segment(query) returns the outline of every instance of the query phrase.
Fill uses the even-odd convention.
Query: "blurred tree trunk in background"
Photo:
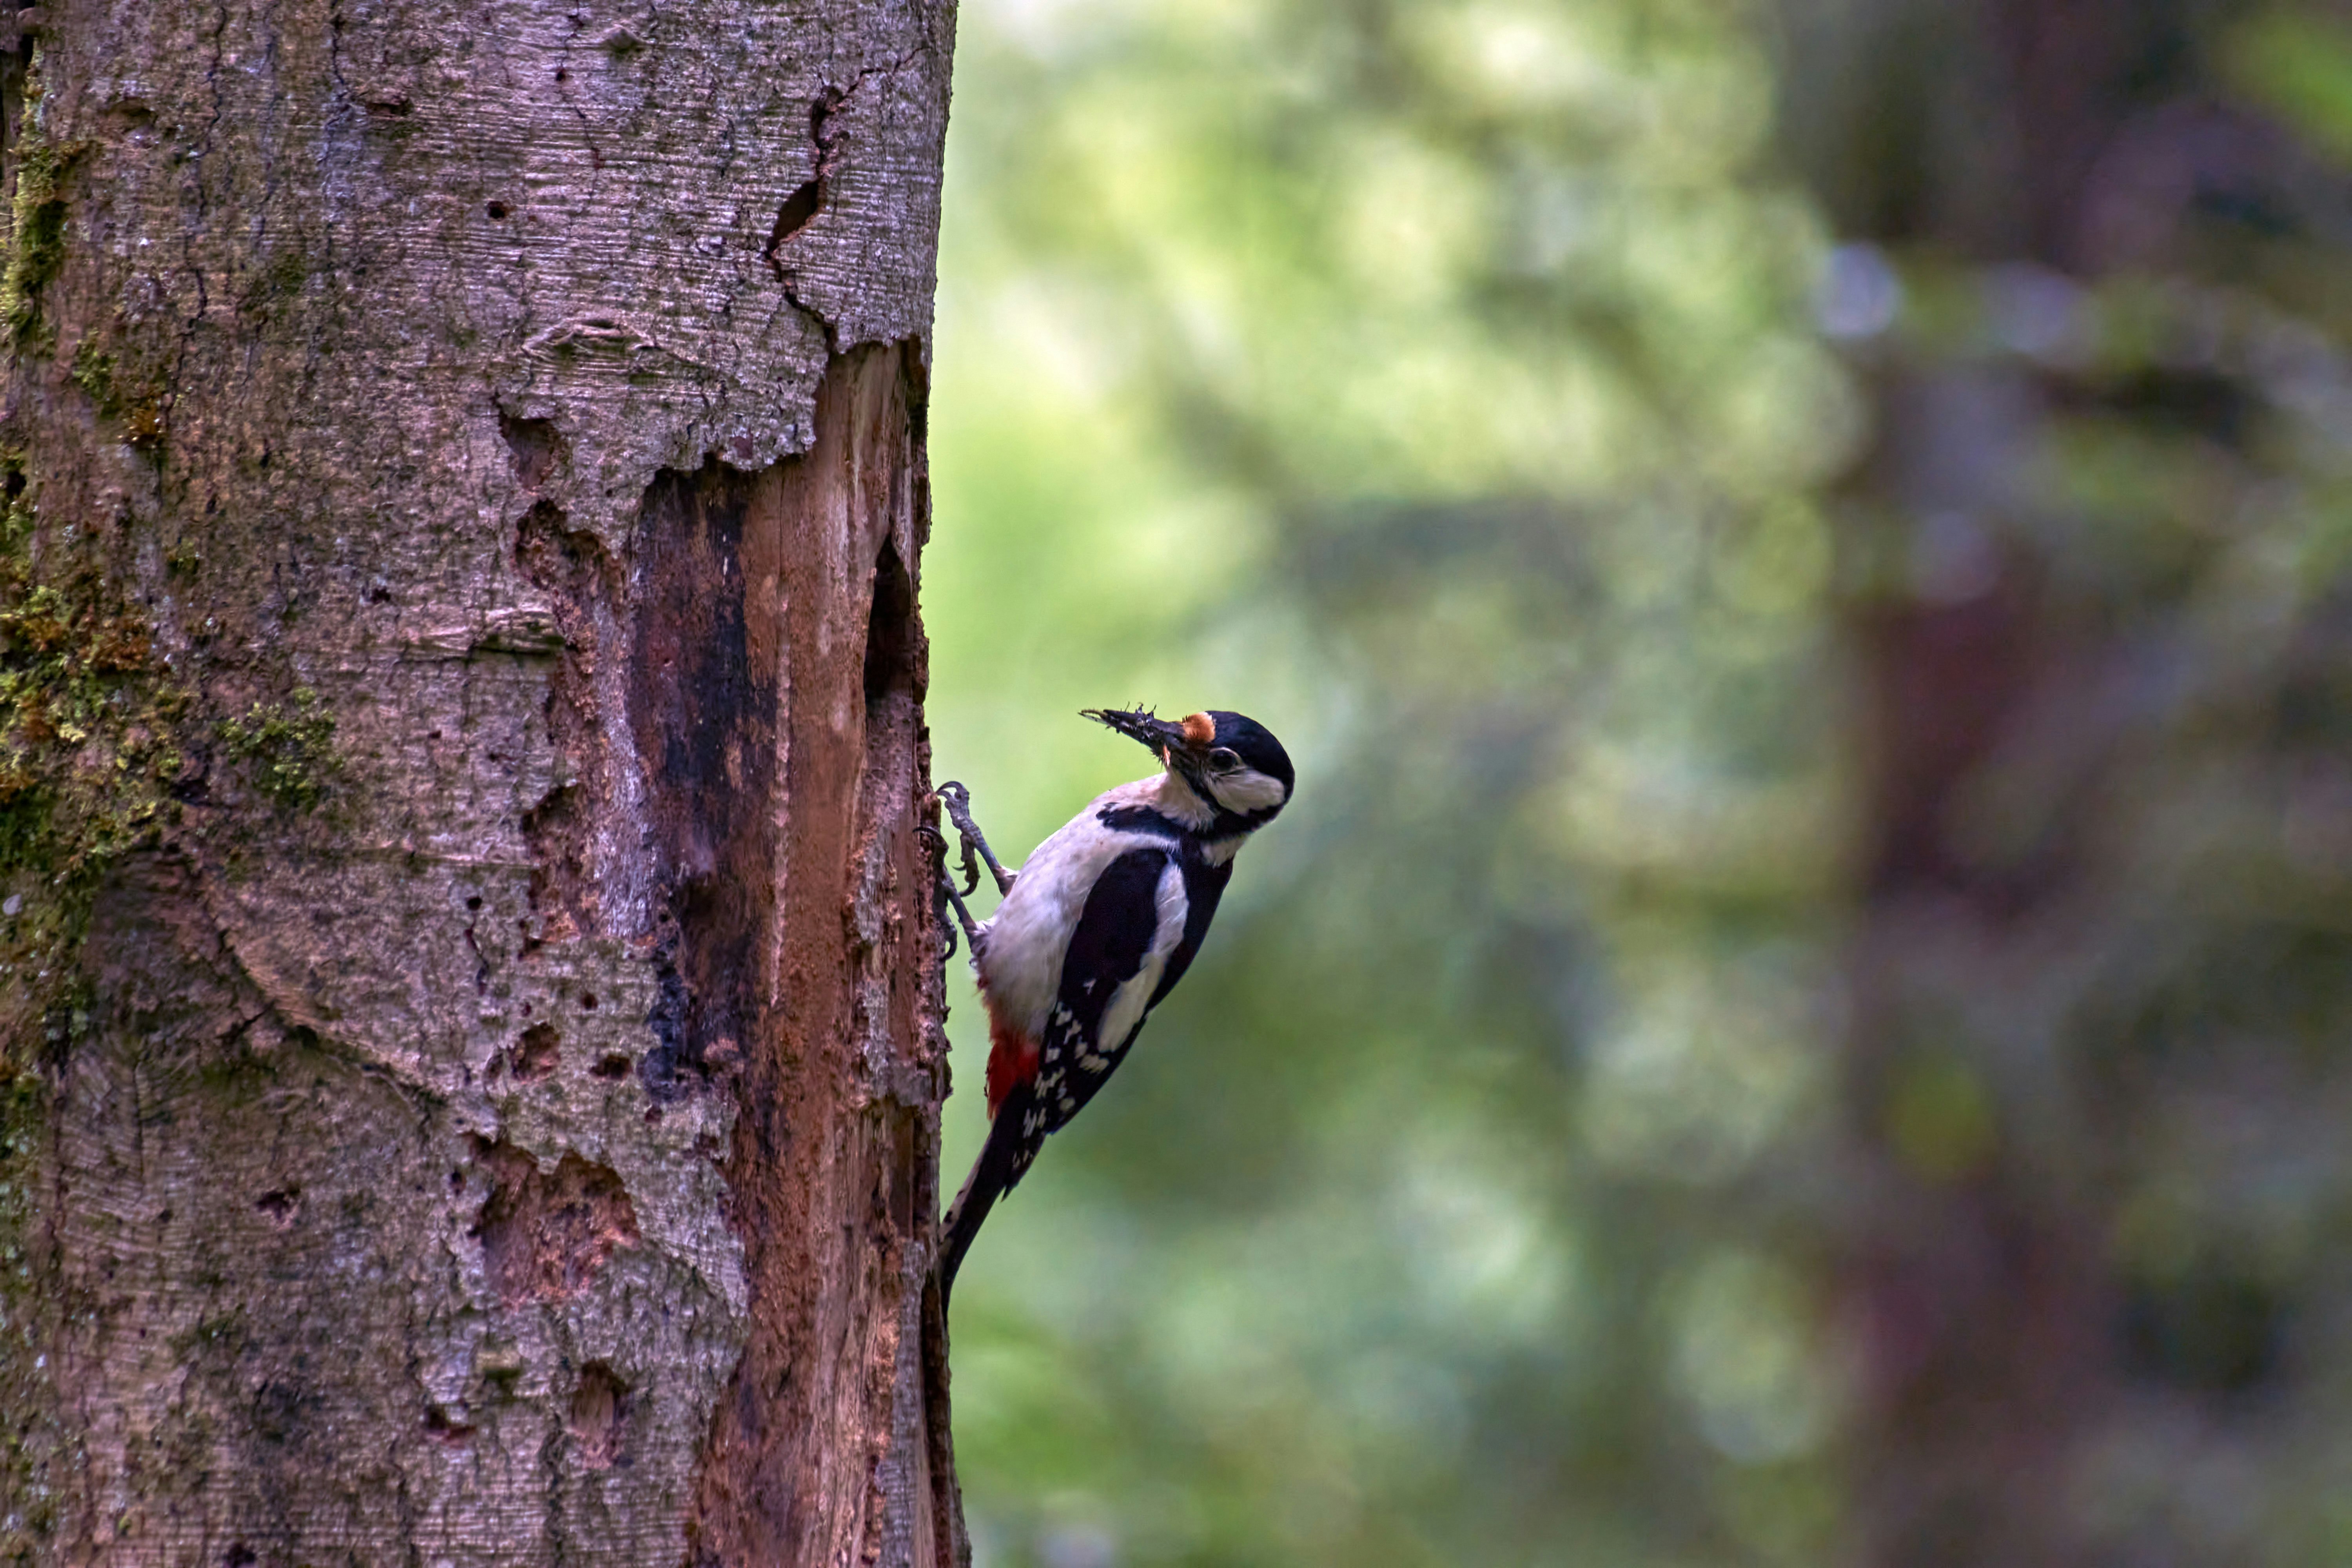
[[[923,408],[952,6],[512,0],[63,0],[0,20],[12,229],[0,303],[9,351],[0,437],[8,510],[0,574],[0,1560],[37,1563],[948,1563],[960,1532],[939,1369],[923,1318],[944,1068],[926,858],[914,835],[928,770],[916,568],[928,528]]]
[[[2352,829],[2347,598],[2327,516],[2340,502],[2352,283],[2342,268],[2348,183],[2321,156],[2352,101],[2352,37],[2316,11],[2122,0],[1825,0],[1786,7],[1789,141],[1843,240],[1820,300],[1824,327],[1850,342],[1874,431],[1840,503],[1864,769],[1864,912],[1851,952],[1853,1128],[1864,1171],[1841,1291],[1861,1351],[1851,1481],[1863,1563],[1895,1565],[2341,1561],[2342,1423],[2293,1367],[2344,1364],[2341,1285],[2323,1265],[2331,1209],[2347,1190],[2342,1136]]]

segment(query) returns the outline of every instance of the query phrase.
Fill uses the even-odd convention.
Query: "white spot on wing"
[[[1099,819],[1102,811],[1122,807],[1145,807],[1196,827],[1210,822],[1213,813],[1179,777],[1164,773],[1108,791],[1031,853],[1018,880],[985,923],[974,961],[992,1016],[1004,1018],[1031,1038],[1042,1037],[1059,993],[1063,957],[1089,893],[1105,868],[1121,853],[1160,840],[1105,826]]]
[[[1117,1050],[1141,1021],[1171,955],[1182,939],[1189,907],[1180,868],[1171,856],[1163,871],[1156,891],[1157,927],[1138,973],[1116,992],[1103,1014],[1098,1040],[1105,1048]]]

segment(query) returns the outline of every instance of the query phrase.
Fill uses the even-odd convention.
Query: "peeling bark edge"
[[[0,939],[39,950],[1,989],[1,1244],[11,1342],[0,1344],[0,1559],[575,1565],[677,1561],[705,1476],[751,1455],[705,1450],[754,1319],[740,1230],[757,1218],[729,1170],[750,1058],[730,1018],[771,1019],[804,994],[777,937],[790,917],[827,958],[837,1007],[766,1042],[765,1069],[823,1081],[756,1155],[813,1188],[778,1248],[838,1267],[822,1281],[768,1268],[755,1295],[785,1352],[751,1397],[800,1436],[769,1469],[807,1541],[938,1561],[931,1408],[904,1397],[925,1268],[940,1061],[926,923],[904,924],[905,820],[924,773],[913,586],[922,525],[919,392],[826,495],[763,535],[768,558],[823,558],[793,615],[833,634],[821,660],[756,647],[786,616],[741,616],[739,712],[763,716],[768,798],[720,813],[732,876],[702,873],[653,810],[635,668],[650,488],[685,508],[787,493],[827,370],[918,387],[929,308],[952,5],[679,0],[612,31],[554,0],[210,6],[52,5],[37,42],[0,51],[0,166],[24,225],[0,458],[19,599],[53,589],[89,632],[69,656],[106,678],[56,689],[101,719],[57,778],[90,785],[0,878],[25,914]],[[838,718],[877,764],[829,797],[790,773]],[[822,163],[824,209],[783,243],[801,310],[760,256],[770,216]],[[800,846],[785,823],[824,798],[841,806],[830,845]],[[89,891],[58,897],[51,865],[115,856]],[[751,912],[691,907],[700,888],[763,890]],[[817,142],[805,106],[848,83]]]
[[[677,1072],[704,1076],[719,1062],[739,1101],[725,1176],[751,1292],[750,1335],[703,1447],[688,1520],[688,1564],[856,1561],[909,1567],[968,1561],[948,1433],[943,1342],[926,1313],[945,1062],[938,937],[929,919],[929,859],[914,832],[928,789],[928,744],[919,716],[928,665],[913,572],[927,525],[919,350],[912,343],[856,349],[833,360],[818,392],[812,448],[752,475],[709,464],[698,475],[664,474],[648,490],[640,527],[635,731],[661,848],[663,902],[687,1001],[675,1037]]]

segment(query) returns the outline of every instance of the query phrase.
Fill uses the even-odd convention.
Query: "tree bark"
[[[0,313],[11,349],[0,433],[7,549],[0,566],[0,1560],[40,1563],[952,1563],[962,1551],[936,1313],[925,1320],[945,1066],[939,952],[919,824],[929,792],[919,558],[929,527],[922,421],[953,5],[834,0],[786,11],[752,0],[67,0],[0,18],[11,236]]]

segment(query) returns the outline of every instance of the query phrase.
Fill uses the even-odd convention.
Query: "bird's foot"
[[[978,932],[963,897],[976,886],[977,869],[971,865],[971,852],[967,844],[964,857],[967,872],[966,885],[960,890],[948,866],[949,847],[945,835],[928,823],[919,824],[917,833],[932,850],[934,869],[934,914],[942,933],[942,961],[952,958],[958,950],[957,929],[959,924],[977,952]],[[949,917],[951,907],[954,918],[952,923]]]
[[[968,896],[977,886],[978,872],[973,864],[974,855],[988,867],[1002,896],[1012,891],[1016,873],[1007,870],[991,851],[986,839],[971,816],[970,790],[958,781],[946,781],[937,786],[936,795],[962,841],[962,866],[967,880],[961,891]]]

